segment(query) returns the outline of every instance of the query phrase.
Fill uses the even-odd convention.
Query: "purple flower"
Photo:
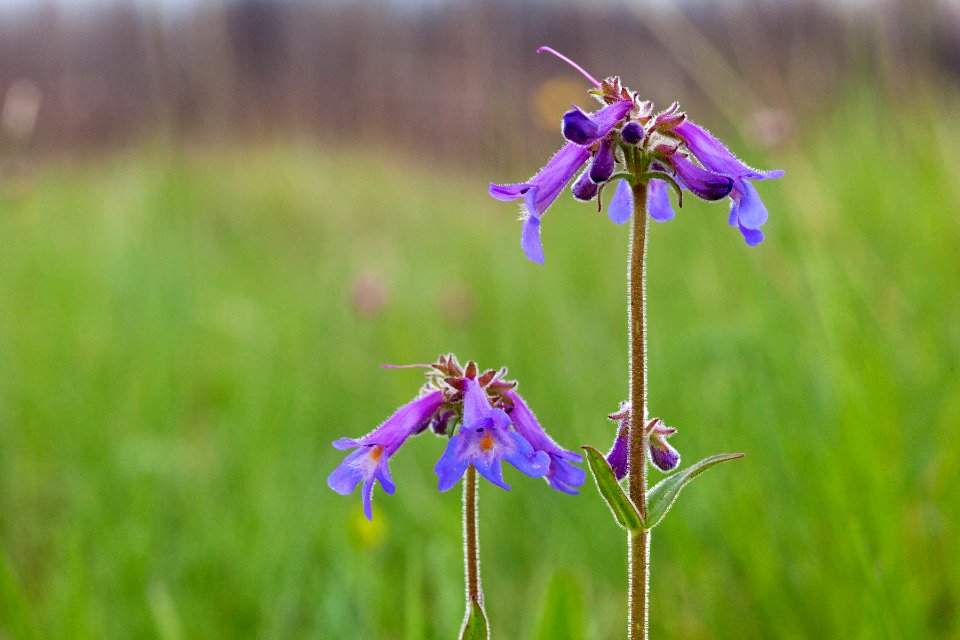
[[[515,431],[509,430],[511,422],[505,411],[491,407],[483,390],[475,379],[466,378],[463,405],[463,424],[459,433],[451,438],[443,454],[434,469],[439,478],[439,491],[446,491],[459,482],[468,466],[473,465],[480,474],[492,483],[505,489],[511,488],[503,481],[501,461],[505,460],[524,473],[533,477],[541,477],[547,473],[551,458],[544,452],[535,450],[525,438]]]
[[[549,467],[545,479],[551,487],[557,490],[572,494],[579,493],[574,489],[584,483],[587,474],[584,470],[571,464],[582,460],[581,455],[572,451],[563,449],[552,440],[539,423],[534,413],[516,391],[511,389],[504,392],[504,397],[514,406],[509,415],[517,432],[538,452],[545,452],[549,457]]]
[[[540,218],[575,174],[592,155],[588,147],[608,134],[617,123],[632,106],[632,101],[623,100],[603,108],[594,114],[586,114],[576,107],[564,116],[564,135],[570,134],[576,141],[572,140],[558,151],[538,173],[524,183],[501,185],[490,183],[489,194],[496,199],[507,201],[523,198],[521,246],[529,260],[543,264],[544,257],[540,235]],[[605,157],[597,170],[607,170],[607,162],[611,173],[614,165],[612,144],[608,143]],[[571,123],[568,128],[568,118]]]
[[[378,428],[360,439],[343,438],[332,443],[337,449],[352,450],[328,478],[328,485],[340,494],[349,494],[362,482],[362,499],[366,518],[372,518],[372,493],[377,481],[389,495],[395,492],[388,465],[389,459],[409,437],[429,430],[441,437],[449,437],[446,448],[435,467],[441,491],[448,490],[457,483],[470,465],[493,484],[509,489],[502,476],[502,461],[506,461],[531,477],[544,477],[553,488],[569,493],[576,493],[573,488],[583,483],[586,473],[570,463],[581,459],[578,454],[561,449],[542,429],[530,409],[515,391],[516,382],[505,379],[506,369],[480,371],[472,360],[463,368],[453,354],[440,357],[436,363],[385,368],[427,368],[427,392],[399,409]]]
[[[388,461],[407,438],[428,422],[443,403],[443,392],[438,389],[401,407],[377,429],[359,439],[343,438],[333,442],[336,449],[346,450],[355,448],[330,475],[327,482],[331,489],[343,495],[351,494],[358,484],[363,481],[362,497],[365,516],[372,520],[372,492],[375,482],[379,481],[388,495],[394,493],[395,487],[389,472]]]
[[[676,469],[680,461],[680,453],[668,443],[666,439],[676,433],[676,429],[664,425],[662,420],[657,417],[648,421],[644,428],[647,445],[647,452],[651,463],[662,471],[667,472]],[[621,402],[619,411],[609,415],[608,419],[619,422],[618,432],[613,445],[605,458],[619,481],[627,475],[629,468],[629,437],[631,417],[630,402]]]
[[[557,152],[537,174],[524,183],[501,185],[490,183],[489,193],[492,197],[506,201],[523,198],[524,203],[521,245],[529,260],[543,264],[544,260],[542,245],[540,239],[540,218],[575,174],[590,156],[589,150],[574,143],[568,143]]]
[[[732,178],[730,225],[738,227],[749,245],[754,246],[763,240],[763,234],[759,229],[767,220],[767,211],[750,180],[777,179],[785,174],[782,170],[759,171],[750,167],[738,159],[721,143],[707,131],[688,119],[674,127],[674,132],[683,139],[687,147],[707,170]]]
[[[650,421],[647,425],[647,431],[649,443],[648,451],[651,463],[664,472],[676,469],[680,462],[680,453],[668,443],[666,439],[677,432],[675,428],[665,426],[661,419],[657,418]]]
[[[595,86],[589,92],[604,105],[595,113],[587,113],[576,105],[562,116],[561,133],[568,142],[538,174],[525,183],[508,185],[490,184],[490,195],[501,200],[524,199],[521,245],[529,259],[539,263],[544,261],[540,229],[541,215],[585,163],[592,158],[588,169],[579,175],[571,189],[575,198],[583,202],[602,197],[603,187],[613,180],[620,180],[608,207],[609,218],[619,224],[626,222],[633,213],[633,187],[639,185],[648,189],[647,212],[655,221],[664,222],[675,217],[665,182],[709,201],[731,197],[730,224],[738,227],[749,245],[756,245],[764,238],[760,228],[767,220],[767,212],[751,181],[781,177],[784,171],[757,171],[742,163],[709,133],[689,120],[676,101],[658,114],[653,114],[653,105],[622,85],[619,77],[613,76],[599,82],[570,59],[546,46],[537,50],[549,52],[573,66]]]

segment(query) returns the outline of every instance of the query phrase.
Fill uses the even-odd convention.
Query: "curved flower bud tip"
[[[542,46],[537,49],[537,53],[547,52],[557,57],[571,66],[580,73],[596,87],[600,87],[600,82],[594,78],[580,66],[564,55],[547,46]]]

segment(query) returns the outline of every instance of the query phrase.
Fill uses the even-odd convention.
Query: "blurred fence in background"
[[[7,155],[24,151],[112,145],[161,136],[182,139],[243,135],[308,134],[326,143],[354,146],[371,140],[418,150],[441,159],[528,166],[555,142],[559,111],[573,100],[584,103],[586,83],[556,60],[539,58],[533,50],[547,43],[575,58],[595,75],[622,74],[627,84],[661,103],[678,97],[709,123],[711,108],[766,145],[782,143],[794,126],[837,97],[849,83],[876,82],[895,99],[909,97],[915,79],[955,84],[960,76],[960,7],[931,0],[854,3],[841,10],[816,3],[762,1],[689,3],[672,10],[657,3],[562,3],[471,0],[438,4],[415,2],[275,2],[244,0],[165,12],[123,2],[81,10],[45,4],[10,12],[0,22],[0,147]],[[534,130],[535,141],[517,133]]]

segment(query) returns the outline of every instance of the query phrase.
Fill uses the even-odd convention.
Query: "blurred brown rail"
[[[538,58],[534,48],[547,43],[571,55],[596,75],[620,73],[628,85],[663,103],[677,98],[715,126],[736,126],[763,145],[781,145],[795,127],[854,84],[875,83],[894,100],[909,98],[914,83],[955,88],[960,74],[960,11],[956,3],[912,0],[855,4],[841,11],[816,2],[691,2],[669,10],[667,3],[587,3],[583,5],[473,0],[458,2],[276,2],[246,0],[170,12],[123,3],[77,10],[46,3],[0,14],[0,153],[6,156],[45,150],[109,147],[145,139],[203,140],[237,136],[306,136],[327,144],[355,147],[372,142],[415,150],[444,161],[530,167],[556,139],[557,113],[573,100],[584,103],[586,86],[557,60]]]

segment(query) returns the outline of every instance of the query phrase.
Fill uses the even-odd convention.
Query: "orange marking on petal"
[[[483,437],[480,442],[480,446],[484,452],[489,451],[494,446],[495,442],[491,434],[488,431]]]
[[[372,461],[378,461],[382,456],[384,449],[383,445],[374,445],[371,449],[369,456]]]

